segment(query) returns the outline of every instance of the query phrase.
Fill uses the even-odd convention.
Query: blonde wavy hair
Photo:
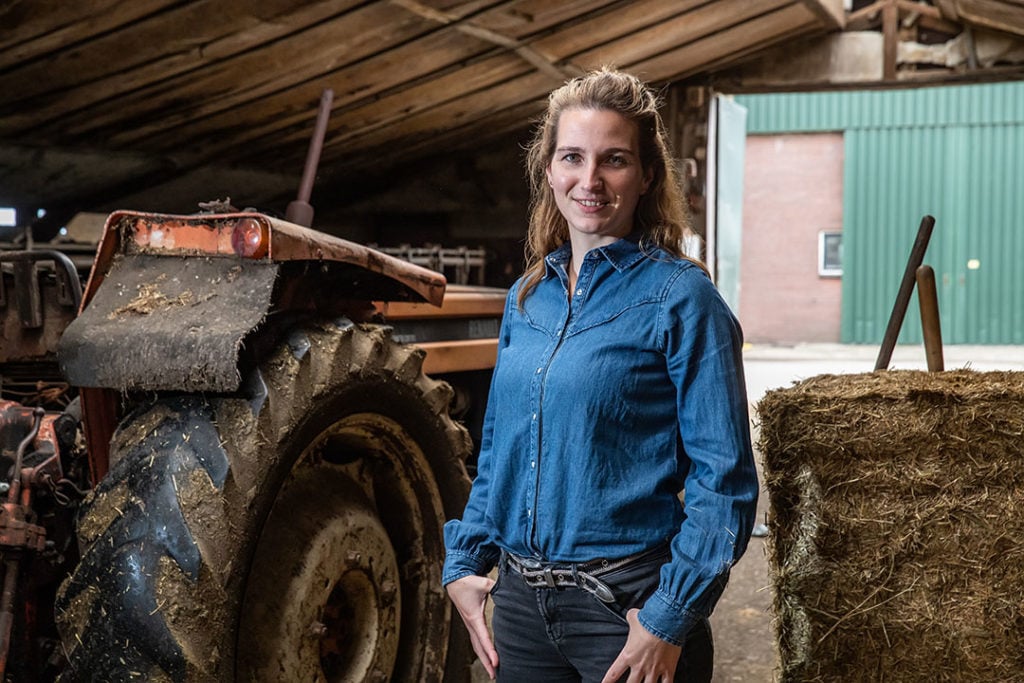
[[[648,191],[641,196],[634,215],[634,231],[641,233],[641,247],[658,246],[674,256],[684,258],[683,241],[691,227],[677,170],[668,149],[668,137],[658,109],[659,98],[646,84],[636,77],[610,67],[604,67],[568,81],[549,95],[547,109],[537,126],[532,140],[527,147],[526,163],[531,192],[529,225],[526,243],[526,268],[517,299],[520,307],[544,275],[544,257],[570,239],[567,221],[558,210],[552,190],[547,181],[546,171],[554,155],[559,121],[562,113],[570,109],[590,109],[614,111],[636,124],[639,132],[639,155],[643,171],[653,176]]]

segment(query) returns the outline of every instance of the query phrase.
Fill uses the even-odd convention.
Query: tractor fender
[[[230,392],[239,387],[238,357],[245,336],[263,320],[269,310],[280,265],[272,261],[228,259],[211,256],[132,254],[117,254],[103,281],[81,314],[66,329],[58,344],[58,359],[63,373],[74,386],[131,390],[160,390]]]

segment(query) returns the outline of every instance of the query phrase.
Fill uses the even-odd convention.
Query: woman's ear
[[[545,167],[545,173],[549,186],[553,187],[553,184],[551,172],[551,168],[550,163]]]

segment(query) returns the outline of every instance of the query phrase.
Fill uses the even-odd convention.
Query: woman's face
[[[597,244],[610,243],[630,233],[633,227],[634,212],[641,195],[647,191],[652,177],[641,167],[637,125],[616,112],[608,110],[574,108],[563,111],[558,122],[555,151],[547,167],[547,176],[559,209],[575,236],[587,236],[589,243],[597,237]]]

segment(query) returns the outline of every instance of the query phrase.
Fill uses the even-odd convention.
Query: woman
[[[445,525],[447,553],[443,580],[470,633],[473,647],[490,675],[504,682],[710,681],[713,649],[707,620],[727,581],[729,570],[744,551],[755,516],[757,483],[750,442],[739,326],[701,266],[680,253],[687,219],[654,94],[635,77],[606,68],[570,81],[550,95],[547,112],[527,153],[532,192],[526,272],[509,291],[489,399],[477,476],[463,517]],[[488,596],[494,598],[493,644],[483,614]],[[499,565],[496,585],[484,575]]]

